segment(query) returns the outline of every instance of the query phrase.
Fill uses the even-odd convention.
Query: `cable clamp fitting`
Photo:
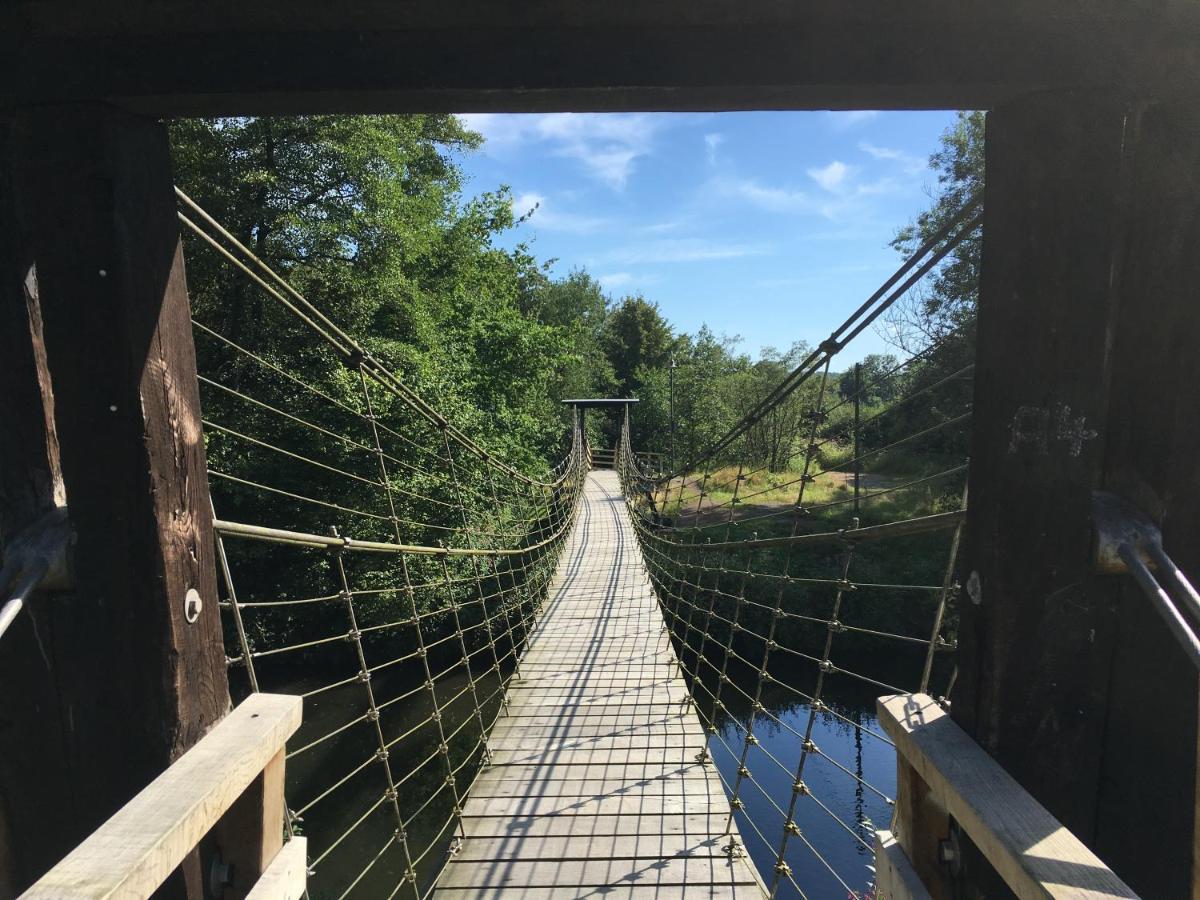
[[[801,830],[796,822],[790,819],[785,826],[785,831],[789,834],[797,836],[801,834]]]
[[[810,792],[808,787],[803,780],[797,780],[792,787],[793,792],[799,795],[809,795]]]

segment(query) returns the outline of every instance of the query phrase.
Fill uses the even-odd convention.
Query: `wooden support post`
[[[233,867],[231,883],[225,892],[225,900],[240,900],[248,895],[283,846],[285,801],[285,751],[281,749],[233,805],[215,828],[215,836],[222,863]]]
[[[36,274],[26,223],[17,204],[14,164],[14,130],[8,121],[0,123],[0,557],[11,539],[52,508],[64,502],[53,416],[53,405],[44,351]],[[53,611],[39,594],[25,609],[4,636],[0,662],[0,685],[21,685],[21,689],[0,691],[0,790],[0,896],[12,896],[60,857],[76,838],[67,819],[57,812],[70,806],[69,790],[62,781],[33,776],[65,768],[61,714],[52,670],[41,648],[53,641]]]
[[[1193,582],[1200,581],[1200,379],[1200,305],[1200,167],[1200,107],[1193,101],[1150,105],[1140,116],[1131,181],[1129,237],[1121,266],[1121,305],[1113,325],[1113,363],[1103,477],[1104,488],[1128,499],[1159,524],[1167,551]],[[1200,896],[1200,877],[1185,861],[1195,859],[1200,830],[1196,826],[1197,674],[1145,597],[1128,577],[1113,577],[1119,592],[1094,849],[1147,898]]]
[[[229,708],[215,575],[210,510],[188,301],[174,202],[167,136],[163,123],[96,106],[29,110],[19,121],[18,163],[23,206],[29,213],[65,484],[74,531],[77,595],[57,623],[50,655],[65,720],[71,722],[65,770],[52,773],[68,785],[72,804],[55,812],[71,824],[75,842],[91,831],[204,734]],[[199,866],[193,857],[188,892],[199,894]],[[190,592],[201,604],[194,622],[186,607]],[[24,679],[45,678],[44,673],[28,671]]]
[[[1196,529],[1196,409],[1200,408],[1200,375],[1186,341],[1199,338],[1193,300],[1197,279],[1195,214],[1200,203],[1195,174],[1183,175],[1200,143],[1176,152],[1167,133],[1150,139],[1143,133],[1143,111],[1115,97],[1084,92],[1032,96],[992,110],[987,127],[987,175],[970,482],[971,505],[964,545],[965,587],[961,601],[960,684],[954,699],[954,718],[1033,795],[1145,897],[1190,897],[1192,873],[1178,861],[1192,858],[1197,679],[1179,665],[1178,648],[1147,606],[1121,578],[1093,574],[1091,492],[1107,486],[1138,502],[1140,481],[1164,498],[1179,490],[1179,539]],[[1169,160],[1182,182],[1173,185],[1153,168]],[[1146,772],[1171,772],[1170,778],[1146,778]]]

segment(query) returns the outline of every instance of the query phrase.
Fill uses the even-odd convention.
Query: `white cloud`
[[[848,177],[856,171],[839,160],[834,160],[825,167],[807,170],[807,174],[823,189],[832,193],[840,192],[846,185]]]
[[[926,169],[926,160],[898,149],[877,146],[863,140],[858,146],[860,150],[878,160],[885,161],[894,161],[898,163],[906,174],[916,174]]]
[[[663,119],[642,113],[628,114],[565,113],[559,114],[489,114],[460,115],[466,127],[484,134],[488,148],[501,153],[510,152],[523,144],[541,144],[549,154],[575,160],[592,176],[615,190],[623,189],[636,167],[637,160],[652,153],[655,135],[665,124]]]
[[[632,273],[626,272],[614,272],[600,275],[597,279],[603,289],[609,290],[629,284],[633,279]]]
[[[718,195],[742,200],[767,211],[781,213],[799,213],[815,211],[815,205],[805,192],[786,188],[767,186],[751,179],[737,179],[725,178],[710,182],[709,188]]]
[[[603,229],[611,224],[610,220],[600,217],[587,216],[562,211],[548,201],[544,195],[534,192],[526,192],[514,198],[511,204],[514,216],[518,218],[526,217],[530,225],[536,229],[581,234],[592,233]]]
[[[869,197],[888,193],[896,189],[897,183],[891,178],[883,178],[870,182],[862,182],[859,178],[859,169],[839,161],[834,161],[824,167],[811,169],[807,173],[822,190],[810,193],[793,187],[768,185],[752,179],[726,178],[713,179],[706,183],[704,190],[711,196],[728,198],[747,203],[767,212],[791,215],[816,215],[832,220],[843,219],[851,215],[860,216],[867,214],[867,201]]]
[[[707,157],[710,164],[716,164],[717,149],[724,143],[726,139],[724,134],[715,132],[704,134],[704,142],[706,147]]]
[[[689,262],[729,259],[768,254],[772,250],[771,246],[760,244],[736,243],[696,238],[682,238],[651,241],[616,249],[606,255],[613,262],[632,264],[641,264]]]
[[[880,115],[878,110],[841,110],[827,112],[826,114],[835,129],[842,130],[850,129],[870,121]]]

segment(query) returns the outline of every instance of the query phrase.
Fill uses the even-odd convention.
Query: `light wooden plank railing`
[[[881,726],[897,747],[897,800],[892,830],[876,833],[877,896],[882,900],[949,897],[950,822],[952,818],[1018,898],[1135,899],[1137,895],[958,726],[933,698],[923,694],[887,696],[876,701]]]
[[[149,897],[209,832],[214,831],[222,862],[233,873],[227,896],[245,896],[260,900],[297,900],[305,891],[305,841],[296,837],[283,848],[284,814],[284,745],[301,723],[302,699],[290,696],[257,693],[248,698],[210,732],[63,859],[22,896],[36,900],[83,898]]]

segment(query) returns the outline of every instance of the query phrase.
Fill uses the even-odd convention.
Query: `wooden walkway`
[[[492,763],[473,788],[464,809],[465,840],[439,880],[437,897],[449,900],[472,898],[626,898],[761,897],[765,894],[749,859],[726,855],[728,799],[714,770],[695,761],[707,738],[687,697],[614,472],[597,470],[589,474],[582,508],[551,588],[550,599],[510,688],[508,709],[491,734]]]

